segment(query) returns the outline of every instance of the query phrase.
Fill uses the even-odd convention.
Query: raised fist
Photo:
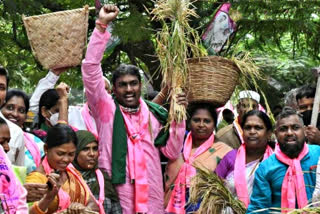
[[[116,18],[119,12],[119,10],[117,6],[109,4],[105,4],[100,10],[99,15],[99,21],[104,24],[107,25],[113,20]]]

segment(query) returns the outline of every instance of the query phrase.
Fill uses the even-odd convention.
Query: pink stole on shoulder
[[[134,183],[135,192],[134,190],[135,208],[135,213],[148,213],[148,197],[149,187],[148,180],[146,163],[145,156],[142,144],[142,140],[145,136],[148,130],[148,126],[149,118],[150,117],[148,108],[145,102],[140,99],[140,108],[138,114],[140,119],[138,126],[132,123],[128,113],[123,112],[121,108],[122,113],[127,131],[128,138],[127,142],[128,148],[128,162],[130,180]]]
[[[296,197],[297,199],[298,208],[302,208],[306,206],[308,202],[303,174],[300,161],[308,154],[309,150],[307,144],[305,143],[303,148],[297,158],[292,159],[282,152],[278,144],[276,146],[276,152],[275,150],[276,157],[279,161],[289,166],[286,173],[282,184],[281,195],[281,208],[290,208],[294,209],[296,205]],[[289,212],[287,210],[282,212]]]
[[[249,206],[250,200],[248,192],[247,182],[246,175],[246,145],[244,142],[240,147],[237,152],[234,169],[234,179],[235,187],[237,194],[238,198],[244,203],[247,208]],[[273,152],[272,148],[268,145],[267,145],[263,158],[263,160],[267,159],[269,156],[273,154]]]
[[[58,195],[59,203],[57,213],[58,213],[66,209],[70,206],[71,202],[69,194],[62,189],[62,187],[59,188]],[[89,190],[85,182],[84,181],[75,170],[75,169],[72,164],[69,164],[66,169],[66,171],[70,172],[80,183],[85,190]],[[47,157],[46,155],[42,162],[42,165],[45,171],[46,175],[50,174],[50,173],[55,170],[51,168],[48,162]],[[88,201],[86,200],[87,198],[87,191],[85,193],[85,205],[86,205]]]
[[[39,166],[41,163],[41,154],[39,149],[35,141],[33,140],[34,136],[32,134],[25,132],[24,133],[25,147],[27,148],[31,155],[35,163],[36,167],[40,167]]]
[[[15,175],[12,168],[10,161],[7,156],[2,147],[1,145],[0,148],[0,173],[1,171],[0,188],[1,192],[0,193],[0,200],[2,207],[4,210],[6,214],[23,213],[28,213],[27,203],[26,200],[25,195],[26,197],[26,191],[21,184],[18,179]]]
[[[181,214],[185,213],[186,195],[186,187],[190,185],[190,179],[196,175],[196,169],[192,165],[195,159],[202,154],[207,151],[211,147],[214,142],[214,134],[211,135],[201,146],[197,148],[195,152],[191,156],[192,144],[192,136],[190,131],[184,145],[183,155],[184,159],[184,163],[180,169],[177,177],[174,184],[174,188],[170,197],[166,210],[166,212],[170,213]]]
[[[95,124],[94,124],[92,120],[93,120],[92,116],[90,115],[90,111],[88,105],[88,103],[85,103],[82,109],[81,114],[87,128],[87,130],[91,132],[96,138],[97,139],[98,139],[98,135]]]
[[[100,214],[104,214],[105,212],[104,213],[104,208],[103,204],[105,199],[104,184],[104,177],[100,169],[96,169],[96,174],[99,186],[99,198],[97,202],[98,206],[99,206]]]

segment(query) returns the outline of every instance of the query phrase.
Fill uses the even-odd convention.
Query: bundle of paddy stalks
[[[246,210],[242,202],[236,199],[228,189],[225,185],[223,180],[218,177],[215,173],[195,167],[197,168],[197,175],[192,178],[190,186],[190,197],[189,202],[193,203],[197,203],[200,198],[202,199],[200,207],[197,212],[199,214],[218,214],[222,213],[222,210],[227,209],[232,209],[234,214],[245,214]]]
[[[255,91],[256,91],[263,97],[267,113],[274,125],[275,119],[272,113],[266,97],[265,94],[259,85],[257,81],[259,80],[263,80],[267,81],[263,74],[260,70],[259,68],[254,62],[249,52],[243,52],[245,53],[235,56],[234,55],[230,56],[230,60],[234,62],[239,69],[240,71],[239,79],[239,83],[235,90],[235,95],[236,99],[234,100],[238,100],[238,93],[236,93],[242,90],[246,90],[251,89],[252,91],[252,87],[253,85]]]
[[[279,214],[284,212],[288,214],[307,214],[305,213],[312,214],[319,214],[320,212],[320,201],[318,202],[314,202],[309,204],[305,207],[300,209],[296,209],[278,208],[268,208],[257,210],[251,213],[256,213],[258,214],[263,212],[263,213],[267,211],[270,213],[279,213]]]
[[[191,27],[188,22],[191,17],[199,18],[195,12],[195,8],[189,0],[159,0],[155,2],[155,7],[151,12],[153,19],[162,23],[162,30],[157,35],[157,52],[160,62],[163,80],[161,84],[169,86],[171,88],[169,97],[171,97],[170,109],[168,123],[174,120],[178,122],[186,119],[186,111],[185,107],[177,104],[175,98],[177,94],[181,93],[187,84],[188,72],[188,66],[186,62],[189,57],[200,57],[206,54],[202,51],[199,44],[200,42],[200,38],[196,30]]]
[[[305,207],[307,208],[297,209],[292,211],[287,214],[306,214],[304,213],[313,214],[319,214],[320,212],[320,207]]]
[[[188,23],[192,17],[198,18],[195,8],[189,0],[157,0],[155,3],[155,8],[151,11],[152,19],[158,21],[162,24],[162,29],[157,34],[156,43],[157,41],[157,53],[160,63],[160,69],[162,73],[162,84],[170,88],[168,99],[171,98],[168,125],[174,120],[178,123],[186,118],[186,111],[185,107],[177,104],[175,95],[186,89],[189,102],[209,102],[213,104],[217,107],[223,106],[230,98],[236,86],[245,90],[249,88],[253,84],[257,91],[261,93],[267,103],[264,93],[258,88],[257,79],[263,79],[261,73],[248,54],[241,54],[236,57],[232,56],[224,58],[216,56],[207,56],[207,52],[201,47],[201,40],[196,29],[192,28]],[[271,113],[269,106],[267,104],[267,112]]]

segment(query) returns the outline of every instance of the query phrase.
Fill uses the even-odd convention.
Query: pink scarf
[[[69,194],[65,192],[61,187],[58,192],[59,203],[57,213],[58,213],[66,209],[70,206],[71,202]],[[83,187],[85,189],[87,189],[87,185],[86,184],[80,176],[76,173],[75,168],[71,165],[73,164],[69,164],[66,169],[66,171],[71,172],[69,173],[73,174]],[[42,165],[45,171],[46,175],[50,174],[53,170],[54,171],[50,166],[47,159],[47,157],[46,155],[42,162]],[[87,196],[84,197],[87,199]],[[87,204],[87,201],[84,203]]]
[[[308,154],[309,150],[307,145],[305,142],[303,149],[297,158],[292,159],[285,155],[281,150],[278,144],[276,145],[276,149],[275,153],[278,160],[284,164],[289,165],[282,184],[281,195],[281,208],[290,208],[294,209],[296,205],[296,199],[297,197],[298,208],[302,208],[306,206],[308,202],[303,174],[300,161]],[[287,212],[286,210],[282,212]]]
[[[149,111],[147,105],[140,98],[140,109],[138,113],[139,117],[139,123],[140,124],[136,125],[132,123],[128,113],[123,112],[121,108],[122,113],[127,131],[128,139],[128,159],[129,175],[132,183],[134,181],[135,193],[135,213],[148,213],[148,207],[147,205],[148,201],[148,195],[149,187],[147,174],[146,163],[144,152],[142,144],[142,140],[148,130],[149,115]]]
[[[41,154],[39,149],[35,141],[33,140],[34,136],[31,134],[26,132],[22,133],[24,134],[25,146],[30,153],[35,163],[36,167],[38,167],[40,165],[41,161]]]
[[[1,193],[0,198],[4,211],[9,211],[4,213],[8,214],[23,213],[28,213],[28,210],[26,200],[26,191],[22,186],[19,181],[16,177],[11,166],[11,164],[7,156],[2,147],[1,145],[0,148],[0,173],[1,171],[0,181]]]
[[[174,184],[174,188],[170,197],[166,210],[166,212],[171,213],[181,214],[185,213],[186,195],[186,187],[189,187],[191,178],[196,175],[196,169],[192,165],[195,159],[202,154],[208,150],[212,145],[214,141],[214,134],[211,135],[201,146],[197,148],[195,152],[191,156],[192,144],[192,136],[190,131],[184,145],[183,155],[184,159],[184,163],[180,169],[177,177]]]
[[[104,177],[101,171],[99,170],[101,169],[96,169],[96,174],[100,190],[99,193],[99,198],[97,202],[98,206],[99,206],[100,214],[105,214],[103,204],[105,199],[104,184]]]
[[[83,107],[81,112],[82,116],[83,119],[87,128],[87,130],[91,132],[96,138],[97,139],[98,139],[98,135],[95,124],[93,123],[93,119],[91,115],[90,116],[90,111],[88,105],[88,103],[85,103]]]
[[[250,200],[248,192],[247,182],[246,175],[246,143],[242,144],[238,150],[236,157],[234,169],[234,178],[235,186],[238,198],[244,203],[246,207],[248,207]],[[267,159],[273,152],[272,148],[268,145],[267,145],[263,158],[263,160]]]

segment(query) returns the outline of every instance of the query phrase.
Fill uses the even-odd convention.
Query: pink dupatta
[[[234,171],[234,179],[235,187],[237,194],[238,198],[245,204],[246,208],[247,208],[250,202],[248,191],[246,175],[246,145],[247,144],[243,143],[238,150],[235,162]],[[267,145],[263,158],[263,160],[267,159],[269,156],[273,154],[273,152],[272,148],[268,145]]]
[[[297,158],[292,159],[290,158],[282,152],[278,144],[276,145],[276,149],[275,153],[278,160],[284,164],[289,165],[282,184],[281,195],[281,208],[290,208],[294,209],[296,205],[296,197],[297,199],[298,208],[302,208],[306,206],[308,202],[303,174],[300,161],[307,155],[309,151],[308,147],[306,143],[304,143],[304,146]],[[287,210],[282,212],[289,212]]]
[[[81,114],[87,128],[87,130],[91,132],[96,138],[97,139],[98,139],[98,135],[96,127],[92,120],[93,120],[92,116],[90,115],[90,111],[88,105],[88,103],[85,103],[82,109]]]
[[[58,195],[59,203],[57,212],[60,212],[66,209],[70,206],[71,202],[69,194],[66,192],[61,188],[60,188],[58,192]],[[69,164],[66,169],[66,170],[76,177],[76,178],[80,183],[85,190],[87,190],[88,189],[86,184],[83,180],[78,174],[75,170],[75,168],[71,165],[73,164]],[[50,174],[53,170],[54,171],[50,166],[47,159],[47,157],[46,155],[42,162],[42,165],[45,171],[46,175]],[[88,201],[85,200],[85,204],[87,204]],[[86,195],[85,194],[85,199],[87,199],[87,195]],[[87,191],[86,193],[87,194]]]
[[[103,204],[105,199],[104,184],[104,177],[100,169],[96,169],[96,174],[100,190],[99,193],[99,198],[97,202],[98,206],[99,206],[100,214],[105,214]]]
[[[41,163],[41,154],[39,149],[36,143],[32,138],[35,137],[31,134],[26,132],[22,133],[24,134],[25,146],[29,151],[35,163],[36,167],[38,167]]]
[[[184,163],[180,169],[177,177],[174,184],[174,188],[170,197],[168,205],[165,212],[180,214],[185,213],[186,195],[186,187],[190,185],[190,179],[196,175],[196,169],[192,165],[195,159],[202,154],[207,151],[211,147],[214,142],[214,134],[211,135],[201,146],[197,148],[195,152],[191,156],[192,144],[192,136],[190,131],[185,142],[183,153]]]
[[[128,139],[127,143],[128,147],[128,163],[130,180],[134,183],[135,191],[134,190],[135,206],[135,213],[148,213],[148,195],[149,187],[147,174],[146,163],[144,152],[142,144],[142,140],[148,130],[148,126],[149,118],[150,117],[148,108],[145,102],[140,99],[140,112],[138,112],[139,116],[139,124],[137,125],[132,123],[128,113],[123,112],[121,108],[122,113],[127,131]]]
[[[0,200],[3,208],[6,214],[27,213],[28,213],[28,208],[27,204],[26,199],[27,192],[16,177],[13,171],[10,161],[7,156],[2,147],[1,145],[0,148],[0,171],[1,175],[0,182]]]

